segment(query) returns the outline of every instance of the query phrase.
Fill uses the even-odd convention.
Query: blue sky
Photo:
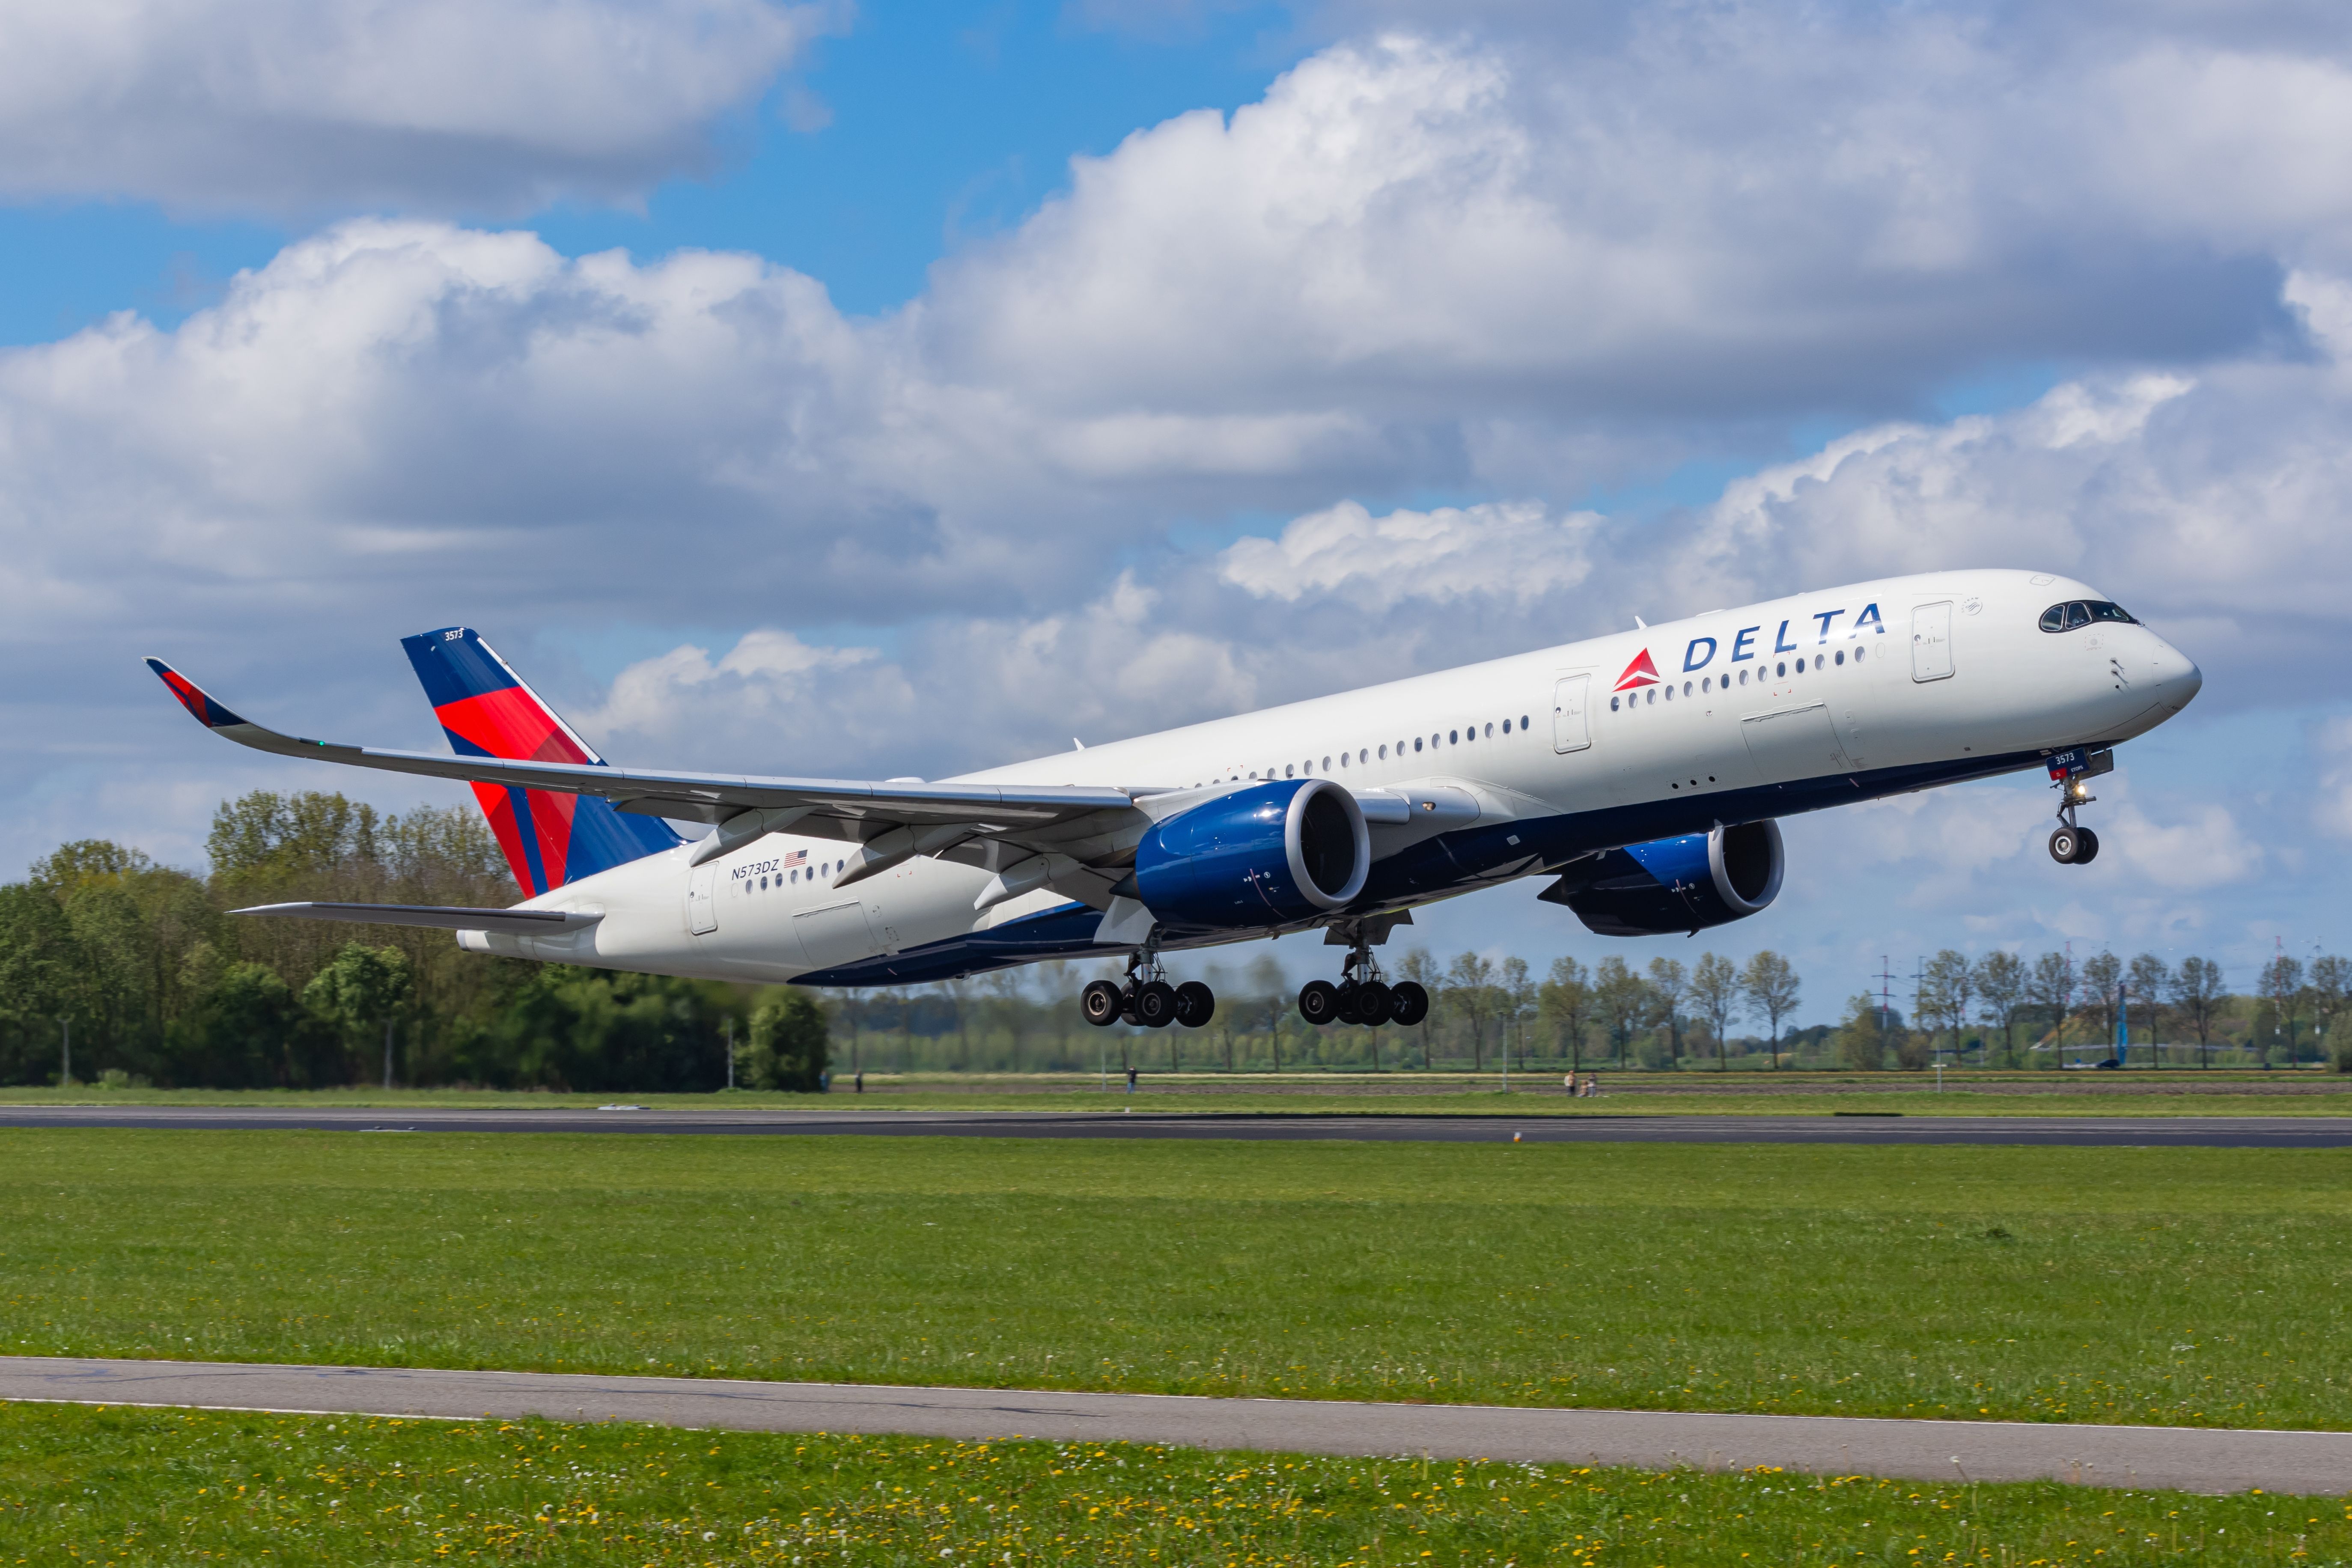
[[[2347,28],[2302,6],[2023,16],[1996,8],[1554,7],[1339,0],[1309,8],[1128,0],[940,7],[737,0],[421,0],[397,12],[319,0],[342,25],[316,28],[268,0],[131,6],[102,39],[64,13],[0,65],[0,601],[19,679],[0,859],[101,834],[193,865],[213,803],[245,787],[358,787],[395,806],[415,792],[250,764],[173,724],[134,662],[152,648],[296,729],[435,745],[393,642],[425,625],[477,624],[615,755],[777,771],[932,774],[1344,687],[1818,584],[1950,564],[2032,564],[2098,582],[2200,658],[2207,696],[2124,759],[2097,866],[2071,877],[2041,857],[2039,790],[2004,782],[1791,826],[1788,893],[1712,945],[1791,951],[1826,1014],[1890,946],[2209,952],[2248,972],[2279,941],[2341,946],[2339,888],[2352,836],[2352,722],[2323,653],[2344,637],[2352,492],[2352,187],[2335,178],[2352,89]],[[1423,940],[1549,957],[1607,950],[1529,889],[1431,910]],[[1367,562],[1397,513],[1440,552],[1409,581],[1310,555],[1311,520],[1357,506]],[[1272,539],[1295,580],[1252,580],[1232,549]]]

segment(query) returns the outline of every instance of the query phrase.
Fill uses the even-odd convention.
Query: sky
[[[1788,821],[1785,891],[1764,915],[1688,940],[1605,941],[1521,885],[1424,910],[1407,941],[1531,960],[1786,952],[1806,977],[1806,1018],[1941,947],[2213,956],[2242,987],[2272,952],[2341,951],[2352,805],[2352,711],[2327,649],[2346,647],[2352,539],[2352,16],[2307,0],[2025,5],[1034,0],[946,6],[836,0],[129,0],[100,11],[5,1],[12,47],[0,58],[0,616],[8,668],[0,868],[95,836],[197,869],[214,805],[248,788],[340,788],[394,809],[465,801],[463,789],[262,759],[203,736],[138,663],[159,654],[264,723],[345,741],[441,746],[395,642],[416,629],[472,624],[616,762],[779,773],[930,777],[1846,580],[1953,566],[2030,567],[2088,579],[2200,661],[2204,694],[2099,782],[2097,863],[2052,864],[2043,781],[1996,781]],[[1295,942],[1276,952],[1303,978],[1326,955]]]

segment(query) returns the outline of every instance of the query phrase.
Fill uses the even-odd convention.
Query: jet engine
[[[1342,909],[1361,892],[1371,864],[1370,838],[1363,813],[1350,793],[1332,781],[1318,779],[1268,781],[1228,794],[1155,825],[1138,847],[1134,877],[1139,900],[1163,923],[1223,930],[1263,929]]]
[[[1754,915],[1772,902],[1781,887],[1784,865],[1782,840],[1776,823],[1766,819],[1613,849],[1569,868],[1539,898],[1569,907],[1597,934],[1628,937],[1692,932]]]

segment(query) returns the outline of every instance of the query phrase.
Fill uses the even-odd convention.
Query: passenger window
[[[1744,669],[1739,672],[1739,680],[1740,684],[1744,685],[1748,683],[1749,672]]]
[[[1843,666],[1845,662],[1845,653],[1842,649],[1835,654],[1834,662],[1839,666]]]
[[[1528,716],[1523,715],[1519,722],[1523,731],[1528,728],[1529,722]]]
[[[1331,760],[1328,755],[1322,759],[1322,766],[1324,771],[1328,773],[1331,766]]]
[[[1458,731],[1448,731],[1448,740],[1449,743],[1459,744],[1459,738]]]
[[[1360,749],[1357,757],[1359,764],[1368,763],[1370,759],[1370,749]]]
[[[1776,666],[1776,677],[1785,677],[1788,672],[1786,662],[1781,662]]]
[[[1648,689],[1646,701],[1649,705],[1654,705],[1658,700],[1658,688],[1653,687]]]
[[[1612,695],[1611,704],[1611,711],[1616,711],[1620,710],[1620,698]]]
[[[1414,752],[1417,753],[1421,752],[1423,748],[1423,742],[1419,737],[1415,737],[1413,743]]]
[[[1494,724],[1490,721],[1485,726],[1485,733],[1487,738],[1492,738],[1494,734]]]
[[[1858,647],[1853,652],[1853,658],[1858,664],[1864,658],[1866,649]]]
[[[1503,733],[1507,737],[1512,731],[1512,721],[1507,719],[1503,722]]]

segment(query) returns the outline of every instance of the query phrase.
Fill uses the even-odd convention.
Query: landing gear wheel
[[[1351,983],[1343,982],[1338,988],[1339,1000],[1335,1021],[1345,1026],[1356,1026],[1361,1022],[1358,1009],[1358,986]]]
[[[2063,825],[2052,832],[2048,844],[2049,851],[2053,860],[2061,864],[2078,864],[2084,858],[2085,833],[2081,829]]]
[[[1208,1026],[1214,1015],[1215,1000],[1213,990],[1203,983],[1192,981],[1176,987],[1176,1023],[1192,1029]]]
[[[1412,1026],[1420,1023],[1426,1017],[1430,1007],[1430,1000],[1424,988],[1416,982],[1405,981],[1398,984],[1391,989],[1392,1004],[1392,1021],[1402,1026]]]
[[[1167,1026],[1176,1022],[1179,1004],[1175,988],[1161,981],[1152,981],[1142,985],[1136,991],[1133,1007],[1137,1022],[1142,1026],[1156,1028]]]
[[[1088,984],[1082,991],[1080,1000],[1082,1014],[1087,1023],[1097,1027],[1107,1027],[1120,1021],[1126,999],[1119,985],[1108,981],[1098,981]]]
[[[1336,987],[1327,982],[1317,980],[1307,983],[1300,991],[1297,1001],[1298,1012],[1307,1024],[1320,1027],[1336,1021],[1339,1009],[1339,994]]]
[[[2094,830],[2084,828],[2079,830],[2080,843],[2074,864],[2085,865],[2096,858],[2100,846],[2098,837]]]
[[[1357,1021],[1365,1026],[1376,1027],[1389,1022],[1394,1011],[1395,1002],[1393,994],[1389,986],[1378,981],[1371,981],[1357,986],[1352,995],[1353,1008]]]

